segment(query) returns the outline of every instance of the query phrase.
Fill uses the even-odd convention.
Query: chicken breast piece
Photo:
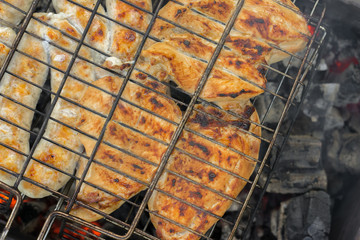
[[[178,141],[177,147],[205,161],[200,161],[193,157],[178,151],[172,153],[166,168],[200,184],[195,184],[186,179],[165,171],[157,184],[157,188],[171,195],[169,196],[156,190],[150,198],[148,206],[150,211],[154,211],[161,216],[150,214],[151,220],[155,227],[158,236],[162,239],[186,239],[190,240],[201,239],[198,235],[184,229],[163,218],[164,217],[204,235],[218,219],[208,213],[221,217],[231,205],[232,201],[215,192],[208,190],[205,186],[233,198],[237,196],[246,184],[245,179],[249,179],[255,167],[254,161],[228,148],[217,145],[206,139],[185,130]],[[204,113],[194,112],[187,123],[187,127],[212,139],[254,158],[258,157],[260,145],[260,139],[250,134],[261,135],[261,128],[245,120],[246,118],[258,124],[259,120],[257,113],[250,102],[244,102],[237,112],[244,117],[241,121],[213,107],[200,105],[195,107],[224,121],[218,120]],[[229,171],[241,177],[236,177],[221,169]],[[243,132],[238,129],[239,127],[249,132]],[[221,168],[219,169],[210,165],[210,163]],[[174,196],[184,201],[176,200]],[[194,204],[197,208],[189,205]]]
[[[25,33],[18,46],[18,50],[23,52],[34,58],[27,57],[19,52],[15,53],[7,69],[9,73],[5,73],[0,82],[0,93],[9,98],[0,97],[0,116],[5,119],[29,131],[30,129],[34,113],[31,109],[35,109],[41,92],[41,88],[45,82],[48,74],[48,67],[35,59],[46,62],[48,57],[47,50],[47,44]],[[19,173],[29,151],[29,143],[30,133],[16,126],[1,120],[0,121],[0,142],[6,146],[0,146],[0,166],[5,168],[15,173]],[[1,170],[0,175],[0,180],[12,186],[17,178]],[[41,26],[38,22],[31,20],[27,28],[28,32],[41,32]],[[14,102],[15,101],[21,103],[30,108],[29,109]],[[15,74],[18,78],[10,74]],[[11,149],[19,151],[19,153]],[[21,79],[29,81],[27,82]]]
[[[122,23],[129,27],[133,28],[142,32],[145,32],[151,19],[151,15],[124,2],[120,0],[107,0],[106,3],[107,12],[109,17],[117,22],[111,22],[110,27],[111,25],[110,47],[109,50],[110,54],[120,60],[121,63],[125,64],[133,60],[135,54],[142,39],[142,35],[126,27],[120,25],[118,22]],[[151,0],[131,0],[129,2],[145,10],[152,11],[152,4]],[[115,65],[121,65],[110,63],[111,59],[107,64],[111,67]],[[117,66],[115,67],[121,68],[121,66]]]
[[[97,1],[95,0],[77,0],[73,2],[75,2],[81,5],[81,6],[74,4],[67,0],[53,0],[52,2],[55,9],[57,13],[63,13],[67,15],[70,22],[78,31],[81,35],[82,34],[91,16],[91,12],[85,8],[93,10]],[[108,20],[98,15],[95,15],[86,36],[85,42],[99,51],[107,53],[107,51],[109,44],[109,24]],[[102,64],[105,58],[105,56],[99,52],[93,49],[92,53],[92,57],[97,63]],[[100,5],[97,12],[104,15],[106,14],[104,8]]]
[[[0,27],[0,68],[1,68],[10,50],[10,46],[11,47],[16,36],[16,34],[11,28],[7,27]]]
[[[146,75],[139,73],[135,73],[132,78],[150,88],[147,89],[129,81],[123,93],[123,99],[118,104],[111,121],[108,125],[103,140],[125,151],[121,151],[102,142],[94,158],[96,162],[92,162],[79,192],[77,199],[105,213],[109,214],[120,207],[124,203],[124,199],[128,199],[146,188],[146,184],[150,182],[162,156],[165,152],[167,147],[165,143],[169,142],[177,126],[173,122],[178,122],[181,117],[181,111],[175,103],[163,96],[149,89],[153,89],[163,93],[168,90],[158,83],[147,79]],[[114,97],[98,89],[89,87],[80,104],[107,115],[113,103]],[[93,136],[98,137],[105,121],[103,117],[83,109],[79,125],[79,129]],[[105,77],[94,82],[95,85],[116,95],[122,83],[122,79],[117,77]],[[88,221],[94,221],[103,217],[85,208],[75,205],[70,213]],[[82,136],[81,140],[89,157],[92,152],[96,141],[86,136]],[[79,178],[88,160],[82,159],[78,173]],[[143,108],[160,116],[153,115],[138,107]],[[143,133],[137,132],[124,126],[124,124]],[[135,106],[128,103],[124,100],[131,101]],[[141,159],[129,155],[127,151]]]
[[[55,191],[63,187],[71,177],[58,171],[61,170],[72,175],[79,160],[79,155],[83,150],[78,133],[74,130],[53,120],[49,120],[44,136],[60,145],[41,139],[33,155],[33,157],[41,162],[31,160],[26,170],[25,176],[54,190]],[[59,98],[50,117],[75,128],[79,117],[80,108],[69,102],[63,99]],[[59,29],[76,38],[80,38],[81,34],[67,21],[64,14],[38,13],[34,15],[43,21]],[[48,41],[56,44],[73,53],[78,43],[65,36],[59,31],[44,25],[43,34]],[[61,92],[61,96],[68,98],[75,102],[79,102],[87,88],[86,84],[72,78],[68,77],[64,86]],[[67,70],[72,55],[49,44],[50,64],[63,71]],[[90,82],[95,81],[95,76],[92,65],[87,62],[77,59],[72,67],[71,74],[85,81]],[[23,180],[19,186],[19,190],[26,195],[33,198],[41,198],[49,195],[52,193]],[[65,74],[51,68],[51,87],[53,92],[57,92]],[[82,48],[79,54],[91,60],[90,50],[86,48]],[[77,153],[74,153],[62,147],[62,145],[71,149]],[[42,163],[46,163],[56,168],[54,169],[46,166]]]
[[[31,0],[6,0],[7,4],[3,2],[0,2],[0,20],[4,21],[11,26],[16,25],[14,26],[18,25],[25,16],[25,15],[18,10],[13,7],[15,7],[20,9],[26,12],[28,11],[33,1]]]
[[[257,41],[274,44],[286,51],[293,53],[300,51],[306,46],[308,39],[306,36],[310,36],[305,18],[297,12],[289,9],[271,0],[246,0],[242,8],[234,26],[235,31],[230,34],[230,38],[238,37],[240,36],[244,39],[254,39]],[[213,17],[212,18],[226,23],[232,14],[236,1],[229,0],[227,1],[218,1],[202,0],[192,1],[184,0],[180,2],[186,5],[181,5],[174,2],[170,2],[161,9],[159,15],[214,41],[218,42],[224,29],[224,25],[205,16]],[[267,64],[270,64],[282,60],[290,55],[274,48],[266,57]],[[298,11],[295,5],[289,1],[283,1],[295,10]],[[202,15],[190,10],[189,8],[193,8],[201,12],[207,16]],[[239,44],[245,45],[245,42]]]
[[[211,101],[221,101],[225,102],[239,100],[249,99],[262,93],[266,83],[266,80],[254,66],[239,58],[233,62],[231,58],[228,60],[223,56],[219,63],[212,71],[200,95],[201,98]],[[145,60],[143,65],[147,63],[147,68],[142,68],[147,72],[157,77],[163,81],[172,80],[182,89],[190,93],[194,92],[206,68],[207,64],[183,53],[166,43],[156,43],[142,53],[142,56]],[[228,66],[237,72],[240,77],[222,69],[217,66]],[[232,67],[230,63],[234,65],[238,62],[236,68]],[[241,77],[248,80],[246,81],[240,78]]]
[[[158,38],[183,52],[204,60],[209,61],[217,45],[215,44],[187,31],[173,25],[160,19],[156,19],[155,23],[150,34],[153,36]],[[264,62],[272,48],[268,45],[251,37],[242,35],[236,31],[232,31],[230,35],[226,38],[225,46],[229,47],[232,50],[225,50],[224,48],[219,56],[220,59],[230,55],[234,57],[240,58],[250,63],[255,64],[255,68],[259,63]],[[223,64],[222,67],[226,67]]]

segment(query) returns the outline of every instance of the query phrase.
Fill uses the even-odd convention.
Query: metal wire
[[[15,173],[3,167],[0,170],[18,177],[14,187],[8,187],[0,182],[0,186],[8,189],[16,195],[17,205],[13,208],[11,216],[16,214],[21,203],[21,196],[16,189],[20,182],[24,180],[50,192],[59,199],[57,209],[49,215],[37,239],[45,239],[54,221],[59,218],[67,221],[64,226],[68,230],[62,233],[73,238],[67,231],[72,231],[78,234],[78,230],[84,231],[78,226],[85,226],[115,239],[127,239],[134,234],[149,239],[158,239],[147,232],[150,225],[149,218],[141,230],[137,228],[141,216],[145,214],[152,214],[176,225],[205,239],[211,239],[215,225],[207,236],[203,234],[147,209],[146,205],[151,195],[155,190],[209,215],[232,227],[229,239],[234,236],[246,209],[252,212],[252,218],[260,202],[260,198],[253,208],[249,203],[255,188],[261,190],[263,195],[267,184],[262,188],[257,183],[264,167],[272,168],[266,163],[272,147],[279,147],[281,151],[283,145],[277,146],[275,141],[277,136],[282,134],[280,128],[287,112],[291,106],[295,106],[293,100],[299,90],[299,85],[304,85],[305,76],[312,70],[316,54],[327,32],[320,26],[325,8],[320,16],[314,16],[315,10],[319,5],[319,1],[315,2],[310,14],[304,14],[276,0],[273,1],[297,13],[305,16],[309,24],[316,26],[315,35],[306,37],[311,41],[304,56],[287,52],[273,44],[269,44],[274,48],[286,53],[290,56],[290,60],[283,71],[271,66],[263,64],[267,71],[276,73],[282,77],[274,92],[262,87],[243,77],[239,78],[263,90],[272,97],[261,122],[256,123],[243,117],[229,110],[224,110],[212,103],[199,97],[200,93],[208,78],[222,49],[233,50],[224,44],[226,37],[230,32],[237,16],[245,0],[239,0],[230,21],[226,24],[216,20],[215,21],[225,27],[222,37],[219,41],[214,41],[165,18],[157,15],[165,0],[156,1],[156,9],[153,13],[127,1],[123,2],[151,16],[151,20],[145,32],[117,21],[97,11],[102,1],[97,1],[93,9],[88,8],[76,2],[69,0],[73,4],[91,13],[89,20],[79,40],[63,31],[33,16],[35,10],[39,0],[33,2],[27,13],[3,0],[2,1],[26,15],[21,26],[19,26],[17,36],[0,72],[0,80],[6,73],[38,88],[54,97],[49,110],[45,113],[36,109],[31,108],[3,94],[1,96],[43,117],[44,121],[39,132],[26,129],[0,116],[0,120],[36,136],[35,142],[29,154],[20,151],[2,143],[0,145],[26,157],[26,161],[20,173]],[[156,19],[160,19],[217,46],[210,60],[197,59],[208,64],[195,92],[190,94],[170,84],[165,83],[136,67],[136,63],[148,38],[156,42],[162,41],[151,34],[151,29]],[[120,101],[130,105],[135,108],[150,114],[175,126],[176,130],[168,144],[150,135],[140,131],[122,122],[117,122],[119,125],[167,147],[160,164],[156,164],[121,147],[106,141],[102,141],[107,125],[111,120],[118,102]],[[100,17],[133,31],[142,36],[141,43],[134,57],[134,62],[126,74],[121,74],[106,68],[99,64],[79,55],[80,48],[85,47],[106,57],[111,56],[101,49],[97,49],[84,40],[92,22],[95,17]],[[238,131],[252,136],[260,140],[268,146],[265,155],[261,160],[257,159],[217,141],[187,127],[186,123],[192,113],[202,114],[219,122],[226,122],[220,118],[194,107],[197,102],[215,107],[220,111],[260,127],[271,134],[270,138],[255,135],[249,131],[236,126]],[[193,180],[186,176],[166,169],[166,164],[173,150],[197,160],[248,183],[249,189],[245,201],[241,201]],[[176,197],[156,187],[157,182],[164,171],[176,176],[242,206],[235,223],[227,220],[182,199]],[[76,43],[77,47],[74,52],[68,50],[50,41],[50,45],[72,56],[66,71],[57,68],[51,64],[40,60],[35,56],[31,56],[19,50],[17,46],[25,33],[41,41],[47,41],[40,36],[25,29],[32,19],[59,32]],[[185,131],[207,140],[220,147],[226,148],[256,163],[258,167],[252,179],[246,179],[230,171],[175,146],[180,135]],[[148,188],[140,203],[135,200],[126,199],[101,187],[86,181],[85,176],[91,165],[95,163],[136,182],[142,184]],[[186,108],[185,112],[180,122],[174,122],[141,106],[123,98],[122,94],[128,82],[153,92]],[[63,74],[63,79],[57,92],[35,84],[30,81],[7,70],[14,53],[21,54]],[[97,160],[95,154],[101,143],[158,168],[151,183],[144,182],[127,174],[119,169],[115,169]],[[99,137],[95,137],[90,135],[51,117],[52,110],[59,99],[63,100],[106,119]],[[83,174],[79,177],[61,170],[32,156],[38,143],[42,139],[59,146],[88,160]],[[109,113],[105,115],[84,106],[60,94],[68,77],[101,91],[114,98],[114,103]],[[113,217],[75,199],[84,183],[129,204],[131,208],[124,221]],[[23,175],[30,160],[33,160],[70,177],[78,183],[75,191],[71,194],[54,190]],[[82,152],[78,152],[43,136],[49,120],[56,122],[96,141],[94,151],[88,156]],[[117,94],[111,93],[72,74],[71,70],[76,59],[82,60],[96,67],[123,78],[123,82]],[[76,204],[103,216],[110,223],[127,231],[124,235],[119,235],[69,215],[69,211]],[[153,89],[131,78],[134,70],[144,73],[151,79],[169,88],[190,96],[191,100],[187,103]],[[266,119],[276,99],[285,102],[285,106],[275,129],[266,125]],[[292,80],[293,86],[288,96],[282,96],[279,91],[286,80]],[[294,58],[302,62],[295,77],[289,73]],[[5,238],[14,218],[10,217],[2,233],[1,239]],[[95,237],[89,232],[82,237],[86,239],[90,236]],[[193,9],[193,12],[214,20]],[[314,49],[314,53],[310,56],[310,49]],[[136,212],[135,216],[132,220],[130,216]],[[170,0],[177,4],[182,4],[174,0]],[[66,203],[65,210],[61,207]],[[316,37],[321,34],[320,40]]]

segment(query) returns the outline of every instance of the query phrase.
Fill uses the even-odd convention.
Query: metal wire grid
[[[148,233],[149,218],[143,229],[136,228],[141,215],[150,213],[145,207],[151,194],[154,189],[168,195],[170,195],[160,189],[156,189],[156,183],[165,167],[167,159],[174,148],[178,137],[184,129],[209,140],[222,147],[222,144],[204,136],[185,127],[185,123],[192,111],[197,111],[207,115],[209,114],[193,108],[196,101],[207,104],[214,105],[198,97],[220,52],[224,47],[225,38],[230,31],[238,12],[240,11],[244,1],[239,1],[235,12],[226,27],[224,34],[218,43],[185,28],[158,15],[159,10],[165,1],[162,0],[155,4],[156,10],[152,13],[126,1],[124,2],[140,10],[152,15],[152,19],[145,33],[119,22],[115,22],[142,35],[143,39],[135,57],[135,62],[127,73],[119,93],[115,95],[107,92],[116,98],[114,105],[109,115],[105,116],[86,108],[75,102],[60,95],[61,90],[65,84],[67,77],[71,77],[83,83],[103,91],[105,91],[69,73],[76,58],[86,61],[100,68],[104,68],[100,65],[78,55],[80,49],[83,45],[105,56],[110,56],[102,51],[84,42],[86,34],[93,19],[97,15],[111,21],[115,21],[104,15],[96,12],[102,1],[98,1],[93,10],[89,9],[70,0],[69,1],[91,12],[91,17],[80,39],[76,39],[62,31],[32,16],[40,0],[35,0],[27,13],[15,7],[19,11],[26,15],[22,25],[18,29],[18,33],[10,52],[0,72],[0,79],[6,72],[30,84],[34,84],[30,81],[14,74],[6,70],[14,53],[18,52],[64,74],[63,81],[56,93],[41,86],[37,86],[47,93],[54,96],[50,109],[44,113],[38,110],[30,108],[4,95],[0,95],[20,105],[29,109],[42,116],[45,120],[38,134],[25,129],[0,117],[0,119],[36,136],[35,142],[29,154],[23,153],[4,144],[0,144],[27,157],[21,172],[17,174],[1,167],[0,169],[18,177],[15,185],[11,190],[19,196],[19,193],[15,190],[21,180],[25,180],[52,192],[53,196],[59,199],[56,210],[50,214],[38,238],[45,239],[55,219],[65,219],[73,222],[69,226],[80,224],[115,239],[126,239],[134,234],[150,239],[158,239]],[[126,102],[137,108],[155,115],[161,119],[168,120],[144,108],[122,98],[121,95],[127,82],[130,81],[152,91],[155,91],[129,78],[134,69],[140,71],[135,65],[147,38],[157,41],[160,41],[149,34],[156,17],[198,36],[218,45],[210,61],[197,89],[192,96],[190,103],[186,103],[165,94],[157,93],[174,101],[180,105],[187,108],[180,123],[171,123],[178,126],[176,133],[168,146],[168,149],[162,160],[154,179],[150,184],[145,183],[122,172],[102,164],[94,159],[95,151],[89,156],[74,151],[64,146],[60,146],[89,160],[86,169],[88,169],[91,162],[95,162],[144,185],[148,186],[148,190],[140,203],[125,199],[95,185],[84,181],[86,171],[80,178],[57,169],[56,170],[68,175],[73,179],[80,181],[125,201],[133,207],[124,221],[115,218],[77,201],[76,196],[80,189],[78,186],[74,194],[68,196],[66,190],[60,191],[55,191],[49,188],[23,176],[27,165],[31,159],[40,162],[32,156],[36,146],[42,138],[59,146],[59,144],[42,136],[46,128],[46,124],[50,119],[74,130],[78,130],[51,117],[50,115],[58,99],[63,99],[85,109],[107,118],[106,125],[109,121],[119,100]],[[255,175],[249,180],[245,179],[215,165],[211,165],[248,183],[248,193],[244,201],[235,199],[174,172],[171,173],[211,191],[242,206],[237,219],[235,223],[229,221],[204,210],[208,214],[233,227],[229,239],[233,237],[247,209],[254,213],[260,201],[253,206],[248,205],[255,189],[259,189],[263,195],[267,182],[263,187],[257,183],[264,167],[272,168],[267,161],[272,147],[283,147],[284,140],[277,145],[275,141],[277,134],[281,136],[280,127],[290,107],[295,106],[293,100],[300,86],[307,85],[303,82],[308,72],[314,68],[313,64],[320,46],[326,34],[325,30],[320,25],[325,9],[318,1],[312,3],[312,8],[306,17],[310,26],[316,27],[315,33],[309,40],[309,44],[306,53],[302,55],[288,53],[291,57],[284,71],[270,66],[264,65],[268,72],[273,72],[279,75],[280,80],[277,88],[274,92],[264,89],[265,93],[272,96],[272,100],[263,116],[260,124],[254,123],[258,125],[265,131],[271,134],[267,137],[258,136],[267,146],[266,152],[260,161],[234,149],[232,150],[258,163]],[[65,52],[70,53],[73,57],[66,71],[62,71],[47,63],[21,52],[17,47],[22,37],[25,33],[44,41],[41,37],[25,30],[31,19],[38,21],[47,26],[55,29],[78,43],[75,52],[71,52],[53,43],[49,43]],[[104,216],[108,222],[127,230],[126,234],[122,236],[73,217],[68,214],[74,203],[91,210]],[[286,103],[276,127],[272,128],[266,125],[266,118],[277,98]],[[292,81],[292,89],[286,97],[279,94],[281,87],[285,81]],[[302,61],[295,77],[289,73],[295,58]],[[110,143],[103,143],[148,163],[152,163]],[[10,217],[3,231],[4,238],[14,218]],[[104,135],[106,127],[105,126],[96,144],[95,150],[99,146],[101,139]],[[186,154],[198,160],[210,164],[206,160],[200,159],[192,154],[182,151]],[[188,231],[196,233],[193,230],[167,219],[166,220],[180,226]],[[205,239],[211,239],[211,231],[205,235],[197,233]],[[173,86],[159,81],[154,77],[150,75],[152,79],[173,89]],[[137,209],[136,214],[133,219],[129,219],[133,208]],[[176,199],[195,208],[199,207],[180,199]],[[225,112],[242,119],[238,114],[230,111]],[[66,235],[66,223],[62,229],[62,233]],[[55,169],[51,165],[41,162],[49,167]],[[18,207],[11,211],[16,214]],[[152,214],[163,217],[153,211]],[[143,133],[147,138],[154,138]],[[67,202],[67,208],[62,207]],[[176,88],[176,91],[185,92]],[[244,229],[249,225],[245,223]],[[278,46],[273,47],[281,50]],[[121,125],[131,128],[125,124]],[[246,131],[240,128],[239,131]],[[85,133],[81,133],[90,137]]]

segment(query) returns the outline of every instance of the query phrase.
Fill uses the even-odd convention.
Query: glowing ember
[[[101,233],[87,227],[81,227],[81,229],[74,229],[64,228],[64,232],[63,237],[66,239],[71,239],[75,238],[80,240],[84,240],[95,236],[101,236]],[[53,234],[59,235],[60,233],[61,226],[59,222],[55,222],[53,228]],[[101,225],[100,224],[96,222],[92,222],[91,224],[95,225],[100,227]],[[83,229],[84,231],[80,230]]]

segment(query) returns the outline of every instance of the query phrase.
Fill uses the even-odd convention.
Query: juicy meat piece
[[[160,19],[156,19],[155,23],[150,34],[154,37],[158,38],[183,52],[190,54],[190,55],[204,60],[209,61],[217,45],[194,34],[188,32],[182,29]],[[243,59],[250,63],[257,65],[257,62],[263,62],[271,50],[270,46],[263,42],[242,34],[236,31],[232,31],[230,35],[226,38],[225,46],[230,47],[232,51],[223,49],[219,57],[220,58],[227,55],[232,55]]]
[[[249,158],[257,158],[260,146],[260,139],[250,134],[260,136],[262,129],[254,124],[259,122],[258,115],[250,102],[243,102],[237,112],[243,116],[242,121],[213,107],[199,105],[195,107],[203,112],[193,112],[186,126],[191,129],[229,147],[217,145],[199,135],[184,131],[176,146],[180,149],[195,156],[187,155],[179,151],[173,151],[166,168],[186,178],[181,177],[169,172],[164,172],[157,184],[157,188],[171,195],[167,195],[158,191],[154,192],[149,201],[149,210],[153,211],[162,216],[172,220],[199,233],[204,234],[218,219],[208,213],[221,217],[231,205],[232,201],[215,192],[208,190],[199,183],[233,198],[237,196],[246,184],[245,179],[249,179],[255,167],[256,163]],[[199,236],[156,215],[150,214],[151,220],[157,231],[157,235],[162,239],[199,239]],[[245,157],[232,149],[242,152],[250,157]],[[191,183],[187,178],[193,180],[198,184]],[[170,196],[175,196],[185,202],[178,200]],[[202,162],[194,157],[202,158]],[[191,203],[199,208],[188,205]],[[212,114],[211,117],[205,113]],[[242,128],[244,132],[238,129]],[[213,166],[221,167],[219,169]],[[236,174],[236,176],[228,172]]]
[[[42,87],[47,77],[48,71],[48,67],[35,59],[46,62],[48,57],[46,45],[36,38],[25,33],[18,47],[19,50],[36,59],[25,56],[19,52],[15,53],[7,69],[8,73],[5,73],[0,82],[0,93],[9,98],[0,97],[0,116],[12,123],[16,124],[25,129],[30,130],[33,117],[34,111],[29,109],[14,102],[16,101],[34,110],[40,96],[41,90],[38,86]],[[29,154],[29,143],[30,133],[16,126],[0,120],[0,142],[25,154]],[[6,147],[0,146],[0,166],[1,166],[15,173],[19,173],[26,158],[25,156]],[[0,180],[10,185],[14,184],[16,177],[2,171],[0,173]],[[37,21],[31,20],[26,31],[33,32],[40,32],[42,26]],[[18,78],[9,73],[15,74]],[[25,82],[22,78],[30,82]]]
[[[111,25],[110,46],[109,51],[111,55],[117,58],[124,63],[127,62],[132,61],[134,57],[140,43],[142,39],[142,35],[134,31],[115,22],[111,22],[110,27]],[[151,15],[122,1],[118,0],[107,0],[106,4],[108,12],[108,16],[112,19],[123,24],[126,26],[134,28],[144,33],[146,30],[151,19]],[[129,2],[145,10],[152,11],[152,4],[151,0],[131,0]]]
[[[241,36],[252,41],[259,41],[276,45],[284,50],[292,53],[296,53],[304,48],[310,35],[305,18],[299,13],[299,9],[290,1],[285,0],[281,2],[289,7],[286,7],[275,1],[269,0],[246,0],[241,10],[235,23],[234,28],[229,37]],[[237,2],[232,0],[224,1],[200,0],[195,1],[181,0],[184,6],[170,1],[161,11],[160,15],[182,26],[214,41],[218,41],[224,29],[224,25],[192,11],[191,8],[195,9],[200,12],[215,19],[226,23],[230,17]],[[273,49],[265,57],[268,64],[279,61],[289,56],[287,53]]]
[[[217,66],[212,71],[199,97],[201,97],[210,101],[229,101],[249,99],[263,92],[261,88],[265,87],[266,80],[253,65],[235,56],[224,56],[219,60]],[[182,89],[193,94],[206,68],[206,63],[184,54],[166,43],[156,43],[142,53],[145,60],[142,65],[147,65],[146,71],[158,77],[163,81],[172,80]],[[223,70],[220,66],[226,66],[232,69],[247,81],[243,80],[236,75]],[[167,73],[163,76],[161,73]]]
[[[61,145],[59,146],[44,139],[41,139],[35,150],[33,157],[41,162],[32,160],[26,168],[25,176],[33,180],[46,186],[55,191],[64,186],[71,177],[58,171],[61,170],[72,175],[79,159],[79,155],[63,148],[65,146],[80,154],[83,149],[77,132],[62,124],[49,120],[44,136]],[[75,123],[78,121],[80,108],[69,102],[63,99],[59,98],[51,115],[51,117],[71,127],[76,127]],[[56,14],[38,13],[34,15],[49,24],[76,38],[81,36],[79,32],[68,22],[63,14]],[[62,47],[69,51],[73,52],[77,46],[77,42],[65,36],[59,31],[49,27],[42,25],[41,33],[45,39]],[[68,76],[60,95],[77,102],[81,99],[87,87],[87,85]],[[49,45],[49,63],[53,66],[65,72],[67,69],[72,55],[54,46]],[[84,61],[77,59],[71,69],[71,74],[85,81],[91,82],[95,80],[93,68],[90,64]],[[23,180],[19,186],[19,190],[29,197],[36,198],[41,198],[49,195],[52,193]],[[55,69],[51,69],[51,90],[56,93],[65,75]],[[82,48],[79,54],[91,60],[90,50],[86,48]],[[50,164],[54,169],[46,166],[42,163]]]
[[[140,86],[132,82],[128,82],[112,118],[107,127],[103,140],[115,147],[102,143],[96,153],[95,160],[90,166],[77,198],[81,201],[108,214],[120,207],[125,202],[121,198],[128,199],[146,188],[146,184],[150,182],[160,160],[166,149],[166,145],[170,140],[172,135],[181,116],[181,112],[175,103],[158,93]],[[108,114],[115,98],[104,91],[95,88],[89,87],[81,102],[85,106],[102,114]],[[98,137],[106,119],[88,110],[82,109],[79,124],[79,129],[93,136]],[[105,77],[94,82],[95,85],[116,95],[119,90],[123,80],[117,77]],[[99,220],[101,216],[77,205],[71,210],[72,214],[88,221]],[[135,73],[132,78],[152,89],[165,93],[167,89],[155,81],[147,80],[145,74]],[[96,141],[88,136],[82,136],[81,140],[84,145],[87,156],[91,155]],[[81,160],[78,174],[80,178],[87,162],[86,158]],[[156,116],[138,108],[141,107],[158,115]],[[135,129],[149,136],[149,137],[133,130]],[[136,106],[127,103],[128,100]],[[129,155],[130,153],[140,158]],[[129,130],[126,126],[133,128]],[[138,181],[133,180],[132,178],[138,179]]]
[[[64,13],[68,18],[70,22],[77,30],[81,34],[82,34],[89,20],[91,15],[90,11],[84,8],[85,7],[93,10],[97,1],[95,0],[77,0],[73,2],[75,2],[81,5],[81,6],[75,4],[67,0],[53,0],[52,2],[55,9],[57,13]],[[86,36],[85,42],[91,46],[98,50],[106,53],[109,45],[109,26],[108,20],[98,15],[95,15]],[[91,51],[92,57],[97,63],[101,64],[103,63],[104,55],[94,50]],[[105,11],[101,4],[96,12],[105,15]]]

